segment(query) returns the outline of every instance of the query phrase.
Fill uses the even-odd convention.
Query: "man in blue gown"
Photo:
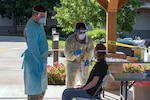
[[[44,96],[45,92],[47,88],[48,83],[47,76],[47,65],[48,49],[48,45],[46,36],[44,28],[44,24],[46,21],[46,12],[45,8],[41,5],[35,5],[32,9],[32,16],[28,21],[26,25],[24,30],[24,34],[26,39],[27,44],[27,48],[23,54],[24,58],[23,62],[24,74],[24,78],[25,94],[29,95],[28,96],[28,100],[42,100]]]

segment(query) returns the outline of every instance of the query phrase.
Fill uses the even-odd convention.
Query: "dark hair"
[[[83,23],[81,22],[76,24],[76,29],[85,28],[86,30],[86,25]]]
[[[37,5],[33,5],[35,6],[31,9],[34,11],[41,12],[45,12],[46,11],[44,7],[42,5],[38,4]]]
[[[98,61],[103,60],[105,60],[106,54],[106,52],[102,51],[104,52],[95,52],[97,53],[96,56],[96,57]],[[95,48],[95,51],[100,50],[106,50],[105,44],[104,46],[102,43],[98,43]]]

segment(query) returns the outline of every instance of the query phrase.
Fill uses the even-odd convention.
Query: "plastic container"
[[[148,61],[150,61],[150,45],[148,48]]]
[[[150,70],[145,70],[146,75],[149,76],[150,76]]]
[[[141,52],[140,61],[144,61],[144,58],[145,48],[141,48]]]
[[[134,49],[134,57],[137,57],[139,62],[141,59],[141,48],[137,47],[135,48]]]
[[[145,48],[144,55],[144,61],[147,62],[148,60],[148,53],[146,49]]]

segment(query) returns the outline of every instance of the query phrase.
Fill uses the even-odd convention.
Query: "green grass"
[[[64,47],[65,43],[65,41],[64,40],[60,40],[59,43],[59,47]],[[51,47],[52,47],[52,40],[48,39],[48,46]]]
[[[59,47],[64,47],[65,43],[65,39],[60,37],[59,43]],[[0,36],[19,36],[23,37],[23,34],[0,34]],[[48,46],[51,47],[52,47],[52,41],[50,36],[47,36]],[[98,43],[94,42],[94,46]]]
[[[59,47],[64,47],[65,43],[65,40],[59,40]],[[48,39],[48,46],[51,47],[52,47],[52,40],[50,39]],[[94,44],[94,48],[98,42],[95,41]]]

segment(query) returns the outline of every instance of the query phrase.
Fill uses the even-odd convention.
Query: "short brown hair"
[[[42,12],[46,12],[45,8],[41,5],[39,4],[35,5],[34,5],[32,9],[32,11]]]

